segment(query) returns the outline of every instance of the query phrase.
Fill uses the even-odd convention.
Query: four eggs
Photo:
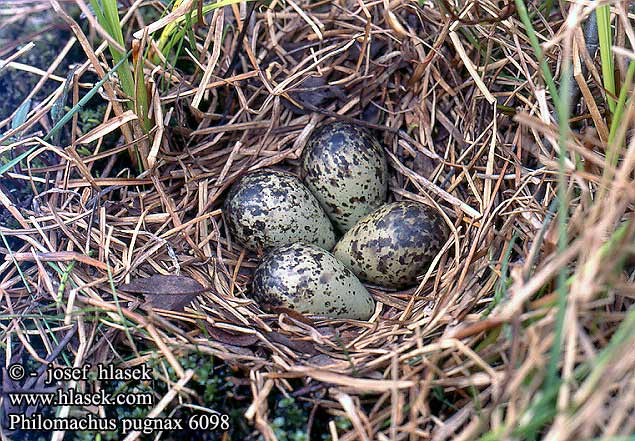
[[[292,174],[275,170],[261,170],[245,175],[232,186],[225,201],[224,210],[230,232],[247,250],[267,252],[254,276],[252,286],[253,296],[263,307],[280,306],[294,309],[300,312],[336,318],[367,320],[374,312],[374,301],[359,279],[388,288],[401,288],[412,285],[445,243],[448,233],[446,225],[434,210],[419,202],[405,201],[386,204],[388,189],[388,168],[384,151],[378,141],[363,127],[343,122],[334,122],[321,127],[314,132],[305,146],[301,160],[301,180]]]

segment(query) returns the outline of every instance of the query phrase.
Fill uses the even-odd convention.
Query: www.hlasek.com
[[[89,413],[82,417],[49,418],[37,413],[29,416],[22,414],[8,414],[9,430],[84,431],[94,432],[117,431],[124,434],[134,431],[149,434],[158,431],[168,431],[189,429],[196,430],[229,430],[229,416],[217,413],[205,413],[192,415],[186,418],[101,418]],[[5,397],[14,408],[35,407],[39,409],[64,406],[139,406],[149,409],[154,405],[155,397],[149,392],[107,393],[103,388],[92,393],[71,388],[58,388],[55,392],[37,393],[5,390]],[[151,371],[145,364],[129,368],[116,368],[111,365],[106,366],[99,364],[94,367],[90,365],[80,367],[55,367],[50,364],[46,372],[45,383],[51,385],[59,381],[98,381],[102,382],[113,381],[152,381]],[[14,364],[8,367],[7,374],[12,380],[19,381],[28,376],[36,376],[27,372],[21,364]]]
[[[44,393],[13,393],[9,394],[9,401],[12,406],[78,406],[121,406],[125,405],[132,406],[149,406],[154,404],[154,398],[152,394],[148,392],[144,393],[127,393],[111,394],[106,392],[102,389],[94,393],[86,393],[77,391],[74,389],[65,390],[60,388],[56,392]]]

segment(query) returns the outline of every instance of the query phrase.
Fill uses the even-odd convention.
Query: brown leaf
[[[288,308],[284,307],[267,305],[263,305],[264,308],[269,310],[274,313],[281,314],[283,313],[292,318],[298,321],[311,326],[315,326],[312,320],[305,316],[301,313],[295,310]]]
[[[146,301],[145,305],[160,309],[175,311],[181,311],[194,300],[196,296],[205,292],[205,288],[199,283],[193,279],[185,276],[171,275],[154,275],[149,277],[133,279],[130,283],[119,286],[118,289],[124,292],[134,294],[143,295]]]
[[[167,295],[179,295],[192,294],[197,295],[205,292],[205,288],[195,280],[189,277],[174,275],[154,275],[149,277],[133,279],[130,283],[119,286],[118,289],[125,292],[134,294]]]
[[[280,333],[274,331],[269,333],[268,334],[269,338],[274,342],[281,344],[297,352],[307,354],[313,356],[319,353],[318,352],[310,341],[293,340],[287,337]]]
[[[344,331],[339,333],[339,337],[340,339],[345,345],[348,344],[354,340],[359,337],[359,333],[354,331]]]
[[[187,306],[196,298],[196,294],[159,294],[155,295],[147,296],[144,305],[149,306],[153,308],[174,311],[183,311],[186,305]]]
[[[250,346],[254,344],[258,341],[258,337],[253,334],[235,334],[206,325],[206,328],[212,338],[219,342],[235,346],[244,347]]]
[[[335,364],[339,362],[338,360],[334,359],[329,356],[325,354],[319,354],[309,358],[307,361],[310,364],[322,367],[331,365]]]

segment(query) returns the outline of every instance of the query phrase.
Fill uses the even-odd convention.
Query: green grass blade
[[[571,66],[570,60],[563,60],[559,99],[555,101],[559,120],[559,163],[558,186],[558,198],[559,202],[558,211],[558,253],[564,253],[568,245],[567,229],[568,223],[568,212],[567,181],[565,171],[566,148],[569,135],[569,128],[571,78],[569,72]],[[567,305],[567,296],[568,292],[566,267],[559,271],[557,282],[557,288],[558,298],[554,340],[550,354],[550,359],[547,369],[546,388],[552,387],[558,379],[558,363],[560,356],[565,313]]]
[[[536,56],[539,61],[545,82],[554,102],[559,100],[558,92],[549,66],[544,57],[544,55],[530,18],[525,4],[523,0],[515,0],[515,2],[519,16],[526,30],[527,35],[529,39]]]
[[[72,117],[72,116],[83,108],[93,96],[97,94],[99,89],[121,66],[127,62],[127,58],[131,52],[130,50],[110,71],[106,73],[102,79],[98,81],[92,89],[84,95],[74,107],[60,119],[60,120],[43,139],[46,141],[50,139],[52,135],[61,129]]]
[[[167,54],[173,45],[168,44],[172,35],[188,17],[184,15],[176,19],[165,27],[162,31],[157,46],[167,59]],[[204,15],[216,9],[245,1],[248,2],[256,0],[220,0],[215,3],[203,6],[202,11],[203,15]],[[190,19],[195,22],[198,18],[198,11],[195,7],[191,12]],[[182,1],[178,0],[174,2],[173,10],[177,8]]]
[[[504,255],[501,267],[501,276],[498,282],[493,300],[491,302],[483,313],[483,318],[487,317],[491,312],[502,300],[507,292],[508,278],[508,274],[509,261],[511,257],[511,253],[516,240],[518,236],[516,232],[514,232],[510,241],[509,246]]]
[[[612,36],[610,20],[610,6],[607,4],[598,7],[596,10],[596,17],[598,25],[598,29],[600,48],[601,65],[604,87],[607,94],[607,100],[608,106],[612,114],[615,112],[616,104],[614,97],[616,94],[615,76],[612,48]]]
[[[558,161],[559,165],[558,184],[558,252],[563,253],[568,245],[567,230],[568,209],[567,194],[567,180],[565,172],[565,160],[567,156],[567,141],[569,137],[570,93],[572,79],[569,73],[571,66],[571,59],[564,59],[560,79],[560,91],[557,90],[551,71],[546,61],[536,33],[523,0],[515,0],[519,16],[527,32],[528,37],[540,64],[544,79],[555,106],[556,114],[559,124],[559,148]],[[554,338],[550,352],[546,375],[542,390],[544,394],[555,393],[557,398],[557,390],[560,379],[558,369],[561,354],[565,312],[567,307],[567,296],[568,292],[566,268],[562,268],[559,272],[557,279],[557,289],[558,297],[556,319],[554,327]],[[530,428],[527,434],[530,439],[534,437],[537,429]],[[549,415],[552,409],[547,409]]]
[[[31,99],[28,99],[19,107],[12,121],[11,128],[13,130],[17,129],[26,121],[28,113],[31,108]]]
[[[117,0],[91,0],[91,4],[95,11],[98,22],[120,46],[125,47],[121,25],[118,14]],[[126,55],[109,44],[109,50],[114,62],[117,63],[124,59],[124,67],[118,74],[123,91],[128,95],[132,101],[135,97],[135,85],[131,68]],[[134,111],[134,101],[128,102],[128,108]]]
[[[32,296],[33,293],[27,280],[25,275],[22,270],[21,267],[16,259],[12,250],[4,234],[0,230],[0,237],[5,247],[8,252],[8,254],[12,261],[24,285],[27,292]]]
[[[135,78],[134,83],[135,87],[134,92],[134,100],[135,112],[141,121],[141,125],[145,133],[148,133],[152,128],[152,124],[149,115],[149,101],[148,92],[146,86],[143,68],[144,64],[144,60],[147,55],[139,53],[136,60],[134,60],[134,74]]]
[[[608,141],[609,149],[613,149],[611,145],[615,140],[616,133],[623,121],[622,120],[629,92],[633,83],[633,78],[635,75],[635,61],[631,61],[628,67],[624,82],[622,85],[611,123]]]
[[[57,124],[60,120],[62,118],[64,109],[72,83],[72,80],[79,66],[75,66],[68,74],[64,83],[62,94],[58,99],[53,105],[50,112],[53,125]],[[59,144],[61,132],[59,131],[52,136],[52,140],[53,144]]]

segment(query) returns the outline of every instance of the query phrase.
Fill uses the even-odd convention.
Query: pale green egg
[[[361,219],[353,228],[348,231],[336,245],[333,251],[334,256],[348,267],[362,280],[378,285],[391,288],[403,288],[416,283],[417,277],[423,275],[448,238],[448,230],[442,218],[436,211],[424,204],[412,201],[402,201],[387,204]]]
[[[301,164],[303,181],[320,202],[322,206],[338,230],[343,233],[350,229],[361,218],[386,202],[388,186],[388,169],[385,154],[379,142],[364,127],[342,122],[334,122],[321,127],[312,134],[303,151]]]
[[[328,217],[317,200],[298,178],[292,174],[274,170],[262,170],[245,175],[231,187],[224,204],[224,214],[232,236],[251,251],[263,250],[300,241],[314,244],[325,249],[331,249],[336,241],[334,230]]]
[[[273,250],[265,256],[255,273],[252,285],[254,298],[264,307],[286,307],[302,313],[318,315],[333,318],[344,318],[362,320],[368,320],[374,311],[374,301],[366,289],[356,276],[330,253],[314,245],[302,243],[294,243]]]

